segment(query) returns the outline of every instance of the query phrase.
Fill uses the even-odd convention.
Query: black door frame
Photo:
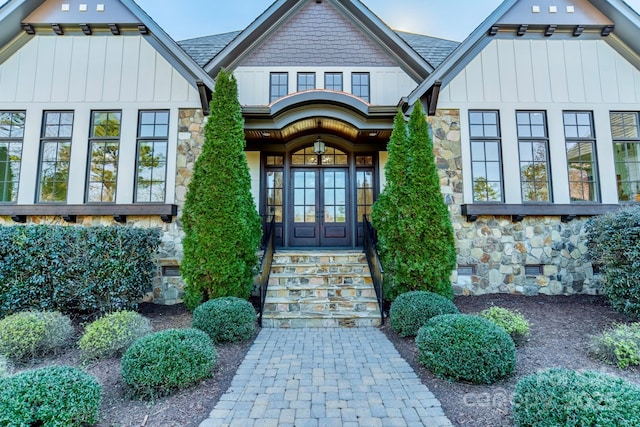
[[[270,218],[267,213],[266,186],[265,181],[266,171],[281,170],[283,174],[283,223],[276,223],[276,247],[297,247],[289,245],[293,226],[293,218],[292,169],[298,168],[315,169],[313,168],[335,169],[337,165],[315,166],[292,165],[291,157],[293,153],[312,144],[307,142],[293,146],[282,147],[282,150],[261,151],[260,182],[260,209],[265,227],[265,231]],[[348,183],[347,200],[348,231],[350,239],[350,245],[340,247],[360,247],[362,243],[358,232],[362,227],[362,218],[357,218],[357,170],[364,169],[373,169],[374,202],[376,200],[380,191],[380,169],[378,149],[370,146],[349,147],[339,144],[326,144],[348,154],[348,165],[339,165],[337,168],[346,169]],[[374,165],[356,165],[356,156],[372,156]],[[268,156],[283,156],[283,164],[275,166],[267,165]]]

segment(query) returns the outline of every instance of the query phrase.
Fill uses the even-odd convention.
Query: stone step
[[[318,287],[360,285],[372,285],[372,280],[370,274],[364,275],[358,275],[354,274],[350,275],[346,274],[336,275],[330,274],[309,276],[274,274],[269,277],[269,286],[277,286],[306,287]]]
[[[344,273],[369,274],[370,272],[368,264],[364,263],[333,263],[329,264],[315,263],[297,263],[295,264],[273,264],[271,270],[271,274],[287,274],[308,275],[337,274]]]
[[[277,251],[272,264],[263,317],[263,327],[363,327],[376,326],[380,324],[379,308],[365,254],[360,251],[287,251]]]

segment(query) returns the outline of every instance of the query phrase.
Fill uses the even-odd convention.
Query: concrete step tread
[[[349,302],[356,303],[377,302],[377,297],[299,297],[301,298],[293,297],[273,297],[267,296],[265,304],[297,303],[306,303],[310,304],[315,303],[330,303]]]
[[[293,290],[293,291],[308,290],[350,290],[348,289],[361,290],[374,289],[371,284],[358,283],[360,284],[321,284],[317,285],[309,284],[295,284],[277,285],[269,284],[267,290],[268,291]]]

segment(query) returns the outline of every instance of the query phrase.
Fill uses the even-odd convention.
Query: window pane
[[[168,137],[169,113],[165,111],[144,111],[140,113],[139,135],[137,155],[138,168],[136,180],[137,184],[136,202],[159,203],[165,201],[166,179],[166,170],[168,143],[166,139]],[[153,137],[153,140],[144,140],[149,137]]]
[[[469,114],[470,121],[472,169],[473,185],[473,195],[474,201],[483,202],[498,202],[502,201],[502,173],[499,140],[498,113],[490,111],[480,112],[471,111]],[[484,140],[484,138],[497,138],[492,140]]]

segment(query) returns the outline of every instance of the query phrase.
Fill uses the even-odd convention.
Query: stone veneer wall
[[[456,240],[458,266],[473,266],[475,273],[469,276],[459,276],[456,271],[452,276],[454,292],[459,295],[477,295],[489,293],[516,293],[528,295],[544,294],[555,295],[580,293],[597,294],[600,288],[600,278],[593,274],[592,264],[586,259],[585,224],[587,219],[576,219],[568,223],[561,222],[560,217],[527,217],[521,222],[512,222],[511,217],[491,216],[480,216],[476,222],[467,222],[461,211],[463,193],[460,118],[459,110],[442,110],[436,111],[436,116],[428,118],[432,128],[435,154],[441,182],[441,186],[446,202],[449,206]],[[526,275],[525,266],[540,266],[541,275]]]

